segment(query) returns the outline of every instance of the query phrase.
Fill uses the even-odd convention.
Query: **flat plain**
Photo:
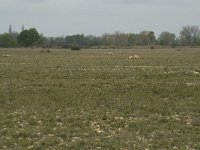
[[[129,150],[136,149],[142,150],[169,149],[181,149],[196,150],[200,148],[200,49],[196,48],[187,48],[175,49],[120,49],[116,50],[96,49],[84,49],[80,51],[60,50],[55,49],[48,53],[41,53],[39,49],[0,49],[0,149],[5,150],[10,149],[14,150],[33,149],[41,150],[46,149],[50,150],[61,149],[103,149]]]

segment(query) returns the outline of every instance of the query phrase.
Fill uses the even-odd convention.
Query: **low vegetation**
[[[41,149],[103,149],[117,149],[124,150],[141,149],[145,150],[166,149],[200,149],[200,108],[200,49],[169,49],[165,50],[161,49],[147,50],[142,49],[134,50],[84,50],[76,52],[68,50],[51,50],[51,53],[41,53],[40,49],[36,50],[28,49],[0,49],[0,149],[4,150],[11,149],[30,150]],[[129,59],[130,56],[137,56],[142,59]]]

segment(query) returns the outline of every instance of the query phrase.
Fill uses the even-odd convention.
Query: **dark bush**
[[[50,49],[49,49],[45,52],[50,53]]]
[[[62,46],[63,49],[69,49],[69,46],[67,45]]]
[[[80,50],[82,49],[78,46],[71,46],[70,49],[73,50]]]

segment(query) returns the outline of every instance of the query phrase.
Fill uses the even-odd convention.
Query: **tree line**
[[[200,31],[198,26],[183,26],[181,30],[179,35],[177,36],[173,33],[167,31],[162,33],[156,38],[154,31],[148,31],[144,30],[139,33],[130,33],[116,32],[112,34],[107,33],[100,36],[89,35],[79,34],[67,36],[57,37],[44,37],[41,33],[40,35],[35,28],[27,29],[22,28],[22,30],[20,33],[12,31],[12,27],[11,24],[7,33],[0,34],[0,47],[8,48],[11,47],[33,47],[56,48],[69,48],[74,46],[82,48],[93,48],[116,47],[120,47],[143,46],[151,46],[155,45],[172,46],[172,47],[179,46],[200,46]]]

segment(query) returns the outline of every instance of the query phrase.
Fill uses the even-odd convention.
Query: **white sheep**
[[[12,55],[5,54],[3,55],[1,56],[3,57],[10,57]]]
[[[129,58],[129,60],[134,59],[140,59],[141,57],[137,55],[132,55],[134,56],[129,56],[128,60]]]

